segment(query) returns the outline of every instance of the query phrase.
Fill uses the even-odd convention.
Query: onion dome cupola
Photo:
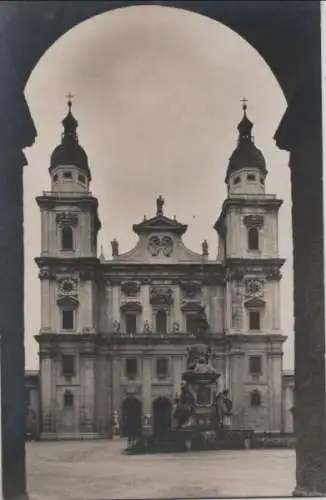
[[[266,164],[265,159],[261,151],[255,146],[252,134],[253,123],[247,118],[247,101],[243,98],[243,117],[238,126],[238,132],[239,134],[237,147],[233,152],[230,158],[227,170],[225,181],[228,186],[228,194],[265,194],[265,181],[267,174]]]
[[[71,111],[72,105],[71,96],[69,93],[68,98],[68,112],[66,116],[62,121],[63,126],[63,130],[61,142],[54,150],[51,156],[49,172],[51,176],[53,191],[82,192],[88,191],[91,178],[87,155],[83,148],[79,145],[77,131],[78,123]]]

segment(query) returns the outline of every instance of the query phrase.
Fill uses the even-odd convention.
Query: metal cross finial
[[[68,105],[69,109],[71,109],[72,103],[72,99],[74,96],[69,92],[67,96],[66,97],[68,100]]]
[[[247,103],[248,101],[244,96],[243,99],[241,101],[243,105],[243,111],[246,111],[247,107]]]

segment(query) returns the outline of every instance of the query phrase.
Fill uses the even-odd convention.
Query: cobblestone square
[[[27,477],[30,500],[87,500],[126,499],[184,498],[290,496],[295,485],[295,450],[260,450],[214,451],[128,456],[123,453],[125,444],[124,440],[108,441],[98,441],[33,442],[27,444]]]

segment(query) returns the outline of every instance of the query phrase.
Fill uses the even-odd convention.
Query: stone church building
[[[41,214],[41,254],[36,258],[41,286],[41,329],[36,338],[39,344],[40,368],[41,438],[86,437],[107,437],[111,436],[113,415],[118,415],[122,435],[132,420],[140,428],[157,428],[168,422],[175,395],[180,392],[181,375],[185,367],[185,349],[196,341],[194,334],[194,319],[200,309],[204,306],[209,327],[208,337],[213,353],[213,361],[221,376],[221,386],[229,388],[233,404],[233,428],[259,431],[281,432],[283,425],[282,346],[286,338],[282,333],[280,322],[280,292],[281,268],[284,263],[278,252],[278,214],[282,201],[273,194],[266,194],[267,167],[263,154],[255,145],[251,133],[253,126],[243,105],[243,117],[238,126],[238,142],[229,160],[225,179],[227,195],[215,225],[219,240],[217,257],[210,258],[207,242],[202,242],[202,253],[196,253],[186,247],[182,239],[188,226],[167,215],[163,197],[157,198],[152,215],[131,227],[138,237],[137,245],[127,253],[120,253],[118,241],[112,240],[112,257],[108,260],[97,248],[97,236],[101,225],[98,213],[98,200],[90,192],[91,175],[87,154],[78,142],[77,129],[78,124],[72,113],[70,100],[61,141],[52,153],[49,171],[52,188],[36,198]]]

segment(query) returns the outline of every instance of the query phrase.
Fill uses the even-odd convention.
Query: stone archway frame
[[[3,412],[7,415],[3,428],[3,454],[4,496],[6,500],[21,498],[26,494],[24,421],[24,399],[23,230],[23,207],[22,170],[26,163],[23,149],[32,145],[37,133],[24,96],[24,87],[33,69],[46,50],[61,36],[80,22],[111,9],[136,5],[152,4],[181,8],[209,17],[223,23],[240,35],[260,53],[278,80],[288,103],[288,108],[275,135],[278,147],[290,152],[293,211],[295,327],[296,388],[296,418],[297,494],[326,492],[325,477],[325,362],[324,289],[322,175],[320,27],[320,2],[227,2],[221,1],[181,2],[171,1],[139,2],[132,1],[98,2],[80,2],[77,7],[73,2],[32,2],[5,3],[0,7],[1,65],[0,106],[0,138],[0,277],[4,293],[0,302],[0,332],[2,336]]]

